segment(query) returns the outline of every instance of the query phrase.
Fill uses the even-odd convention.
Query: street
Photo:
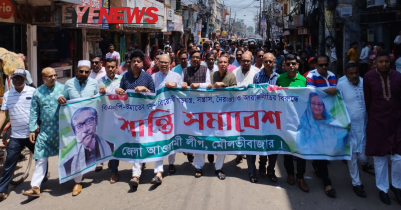
[[[8,198],[0,203],[1,209],[98,209],[219,209],[326,209],[350,209],[354,210],[361,209],[367,210],[374,209],[400,209],[401,205],[396,202],[394,195],[390,190],[389,194],[393,204],[389,206],[382,203],[379,198],[373,175],[361,171],[361,180],[365,187],[368,198],[359,198],[353,191],[347,165],[341,161],[332,161],[329,167],[330,177],[337,192],[337,198],[333,199],[328,197],[324,194],[322,182],[315,175],[308,160],[305,178],[310,190],[309,194],[302,192],[297,185],[291,186],[286,183],[286,174],[283,163],[283,157],[279,156],[276,168],[276,174],[279,179],[277,183],[273,183],[265,178],[259,178],[259,182],[255,184],[250,183],[248,177],[246,159],[240,165],[236,164],[234,155],[227,155],[223,169],[227,176],[226,180],[219,180],[214,173],[214,165],[207,162],[203,168],[204,176],[198,179],[194,177],[194,168],[182,153],[178,153],[176,159],[176,174],[170,176],[167,171],[168,167],[166,159],[164,163],[163,184],[155,188],[149,183],[154,175],[153,170],[154,163],[148,163],[140,179],[140,184],[136,191],[131,191],[128,183],[131,177],[131,163],[120,161],[120,181],[113,185],[109,183],[110,174],[106,163],[102,172],[91,172],[85,175],[82,193],[75,197],[70,196],[74,185],[73,180],[63,184],[59,184],[58,175],[58,164],[56,156],[50,159],[50,168],[51,176],[49,180],[42,185],[42,193],[40,198],[28,198],[22,195],[22,191],[30,188],[30,182],[34,168],[32,164],[30,175],[26,181],[16,187],[10,185],[11,192]]]

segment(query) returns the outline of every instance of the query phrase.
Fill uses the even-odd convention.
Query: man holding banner
[[[170,88],[174,87],[178,87],[181,86],[182,82],[182,78],[179,74],[169,70],[170,59],[171,57],[167,54],[162,54],[159,58],[159,67],[160,71],[152,75],[152,78],[155,84],[156,90],[156,91],[164,87]],[[156,173],[156,176],[151,180],[151,184],[162,184],[163,163],[163,159],[155,162],[155,166],[154,173]],[[169,168],[169,174],[174,174],[176,171],[174,164],[176,154],[171,154],[173,155],[168,156]],[[170,55],[173,54],[172,52]]]
[[[191,66],[188,67],[183,70],[183,79],[182,88],[187,89],[188,85],[192,88],[190,89],[206,88],[210,89],[212,86],[210,83],[210,76],[208,79],[207,76],[208,67],[201,65],[201,55],[200,51],[196,50],[194,50],[191,54]],[[195,176],[197,178],[201,177],[203,174],[201,167],[202,157],[204,160],[204,156],[201,154],[194,154],[194,165],[196,169]],[[188,157],[188,160],[190,160],[190,157]]]
[[[329,62],[330,58],[326,55],[321,55],[317,57],[317,69],[310,71],[306,77],[307,87],[313,87],[321,90],[328,94],[333,95],[337,95],[337,88],[336,90],[337,81],[336,77],[332,72],[328,71]],[[319,177],[323,180],[324,190],[327,196],[334,198],[336,196],[336,192],[334,188],[333,189],[331,185],[331,181],[329,178],[327,164],[328,166],[328,160],[313,160],[312,164],[316,174]],[[311,95],[310,97],[311,103],[311,107],[314,103],[314,107],[322,105],[324,106],[317,94],[316,96]],[[315,99],[317,101],[311,101]]]
[[[97,94],[99,89],[99,85],[97,81],[89,77],[91,64],[89,60],[80,60],[78,63],[78,67],[76,73],[76,77],[73,78],[67,81],[64,87],[64,89],[61,95],[58,99],[59,104],[66,104],[68,100],[91,97]],[[82,188],[81,181],[82,183],[83,174],[74,178],[76,184],[75,185],[72,192],[72,196],[76,196],[81,192]],[[62,173],[67,174],[67,171],[60,171],[60,175]],[[85,123],[86,127],[91,123],[85,121]],[[83,160],[74,159],[77,161],[81,161]],[[60,158],[61,160],[61,155]]]
[[[284,65],[283,65],[285,72],[277,78],[277,85],[281,87],[306,87],[306,80],[298,71],[299,64],[295,55],[291,54],[287,54],[284,59]],[[309,191],[309,188],[305,181],[304,176],[306,168],[306,160],[301,158],[297,158],[297,168],[296,181],[302,191],[307,192]],[[287,183],[291,185],[295,184],[294,174],[294,170],[293,155],[284,155],[284,164],[287,174]],[[269,159],[270,161],[270,156]]]
[[[135,50],[131,55],[131,71],[127,72],[122,78],[120,84],[120,88],[115,89],[115,93],[119,95],[124,94],[128,90],[133,90],[136,92],[150,92],[155,93],[155,85],[153,81],[152,76],[148,73],[142,71],[143,63],[145,58],[143,52],[139,50]],[[141,174],[142,170],[142,163],[134,163],[132,171],[132,178],[130,181],[131,188],[139,186],[139,178]],[[110,170],[114,172],[118,172],[119,160],[110,160]],[[157,62],[161,54],[158,54]],[[154,68],[160,68],[158,66]]]
[[[267,53],[263,55],[262,61],[263,59],[264,68],[253,77],[253,84],[264,84],[268,83],[270,85],[276,85],[277,79],[279,75],[275,72],[273,72],[273,68],[275,64],[274,55],[271,53]],[[269,180],[273,182],[277,182],[277,178],[275,174],[275,170],[274,170],[276,163],[277,157],[276,153],[272,155],[259,155],[259,173],[263,176],[268,176]],[[251,174],[256,175],[256,167],[255,163],[256,159],[256,155],[247,155],[248,170]],[[267,160],[269,160],[269,164],[266,170],[266,167]],[[251,182],[256,179],[254,178],[250,178]],[[248,169],[251,168],[252,170]]]
[[[35,163],[35,170],[32,178],[30,190],[23,192],[23,195],[30,196],[39,197],[41,184],[47,173],[48,169],[48,157],[59,155],[59,109],[60,107],[57,103],[57,98],[64,89],[64,85],[57,82],[57,74],[53,68],[46,68],[42,70],[42,77],[44,84],[37,89],[34,92],[31,104],[30,114],[29,131],[30,131],[29,138],[32,143],[36,142],[34,155]],[[40,123],[40,131],[38,136],[36,139],[36,132],[39,121]]]

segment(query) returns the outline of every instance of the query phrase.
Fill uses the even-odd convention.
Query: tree
[[[254,31],[254,27],[250,26],[248,26],[247,29],[248,34],[252,34]]]

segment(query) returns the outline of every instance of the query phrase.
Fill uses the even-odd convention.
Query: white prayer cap
[[[89,60],[80,60],[78,63],[78,68],[82,66],[86,66],[90,68],[91,68],[91,64]]]

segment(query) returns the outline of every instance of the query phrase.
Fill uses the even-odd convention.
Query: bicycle
[[[33,155],[30,150],[26,147],[21,151],[21,153],[18,162],[15,169],[13,177],[10,183],[14,185],[17,185],[23,182],[29,175],[29,171],[32,163]],[[9,121],[5,126],[2,133],[2,138],[3,146],[0,146],[1,152],[2,150],[4,156],[2,160],[0,160],[2,166],[4,167],[4,164],[6,160],[7,154],[7,147],[10,140],[11,134],[11,125]]]

